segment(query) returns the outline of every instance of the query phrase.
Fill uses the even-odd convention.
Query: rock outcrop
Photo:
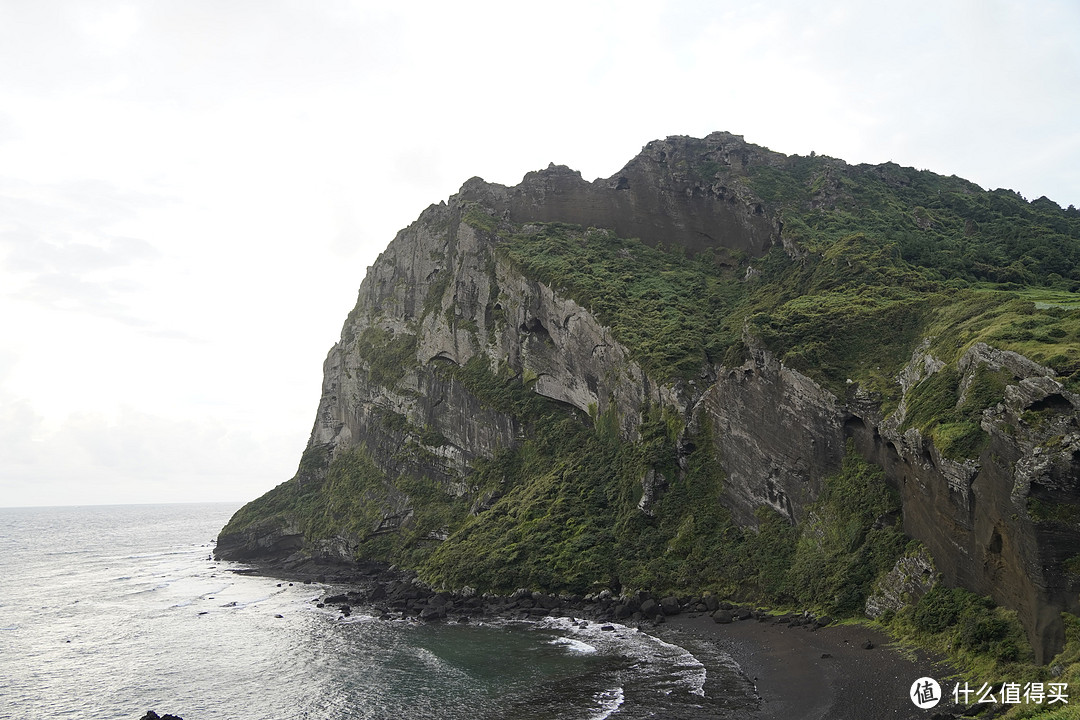
[[[873,592],[866,600],[866,615],[872,618],[877,618],[888,611],[897,612],[914,604],[937,584],[939,577],[932,558],[925,548],[920,549],[899,559],[892,570],[877,581]]]
[[[740,524],[753,524],[755,509],[768,505],[796,524],[821,491],[823,479],[839,469],[849,439],[863,457],[882,467],[903,500],[903,532],[924,543],[943,582],[986,594],[1020,614],[1041,662],[1063,645],[1060,611],[1080,612],[1077,580],[1064,569],[1080,549],[1080,430],[1076,418],[1080,398],[1066,390],[1051,371],[1019,355],[979,344],[963,355],[955,370],[968,379],[981,366],[1008,376],[1005,399],[984,413],[980,424],[991,440],[976,458],[960,461],[945,457],[928,437],[904,422],[910,389],[947,365],[920,348],[898,380],[904,397],[891,413],[854,384],[846,398],[785,365],[749,334],[743,363],[711,364],[694,380],[667,381],[649,375],[599,318],[567,294],[524,273],[498,251],[501,232],[536,233],[535,223],[566,223],[698,253],[711,249],[718,258],[758,257],[781,245],[796,259],[802,251],[787,242],[780,222],[742,179],[748,166],[783,163],[785,157],[745,143],[738,137],[719,132],[704,139],[672,138],[651,143],[618,174],[591,184],[561,165],[531,173],[512,189],[472,178],[448,202],[432,206],[394,239],[369,270],[340,337],[325,361],[322,394],[306,457],[324,457],[299,473],[297,482],[321,482],[327,461],[360,446],[387,476],[414,475],[435,480],[448,496],[465,496],[475,464],[519,443],[528,431],[513,414],[484,400],[451,371],[474,367],[529,381],[534,392],[586,414],[614,416],[621,438],[634,442],[648,407],[668,408],[691,432],[708,423],[714,454],[724,474],[724,501]],[[315,538],[298,527],[287,511],[222,533],[217,553],[227,558],[278,557],[314,551],[349,559],[358,538],[347,533]],[[381,497],[368,533],[392,533],[410,525],[415,499],[391,491]],[[641,512],[647,513],[669,479],[653,468],[642,479]],[[895,605],[895,598],[877,601],[876,610]],[[1077,518],[1062,516],[1061,508],[1078,508]],[[494,497],[477,498],[474,512]]]

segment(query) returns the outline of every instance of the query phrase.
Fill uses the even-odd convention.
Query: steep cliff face
[[[546,170],[527,174],[520,185],[510,188],[489,184],[475,177],[464,185],[458,197],[460,202],[476,202],[510,222],[556,222],[611,229],[620,236],[638,238],[650,245],[663,244],[697,252],[710,248],[727,251],[739,251],[755,256],[763,255],[780,236],[780,224],[766,214],[763,203],[747,186],[744,175],[747,166],[782,162],[783,156],[746,143],[739,137],[718,132],[705,139],[681,138],[650,142],[637,157],[611,178],[588,183],[578,173],[564,166],[551,166]],[[717,168],[726,169],[724,179],[717,181]]]
[[[462,219],[474,206],[455,197],[448,206],[433,207],[391,244],[368,273],[355,310],[344,327],[342,341],[332,349],[326,363],[324,393],[310,443],[331,446],[333,453],[362,444],[386,473],[410,472],[434,475],[451,489],[466,475],[477,457],[490,457],[499,449],[513,446],[522,430],[511,415],[492,409],[444,370],[476,363],[491,371],[531,377],[536,393],[586,412],[615,412],[627,437],[636,433],[645,403],[676,405],[674,389],[652,382],[626,350],[590,312],[542,283],[525,277],[496,253],[497,235]],[[410,467],[397,456],[403,435],[381,420],[392,413],[428,452],[426,465]],[[386,348],[398,348],[392,367],[382,368]],[[424,439],[424,432],[438,440]]]
[[[845,452],[844,409],[836,397],[806,376],[785,366],[766,350],[757,349],[743,365],[724,369],[693,408],[692,417],[696,422],[709,421],[713,427],[714,452],[721,462],[726,479],[725,487],[728,503],[742,524],[753,522],[755,508],[770,506],[793,523],[802,520],[806,506],[816,500],[822,489],[822,480],[840,467]]]
[[[936,337],[919,335],[910,359],[892,382],[892,397],[861,389],[860,377],[848,378],[843,396],[828,376],[798,371],[783,361],[784,346],[754,332],[762,306],[761,273],[796,272],[808,264],[808,251],[785,233],[781,214],[770,207],[760,179],[791,160],[719,132],[705,139],[673,138],[652,143],[613,178],[589,183],[563,166],[532,173],[513,189],[472,179],[448,203],[432,206],[397,236],[368,271],[357,301],[325,363],[322,396],[307,453],[295,478],[238,513],[219,539],[218,555],[236,558],[321,553],[347,558],[374,553],[396,562],[417,563],[486,517],[516,483],[510,475],[529,459],[511,455],[534,436],[535,419],[500,392],[511,385],[541,396],[602,435],[607,426],[624,444],[641,449],[618,472],[635,478],[636,489],[609,492],[604,507],[621,502],[650,522],[665,511],[659,500],[692,475],[704,454],[723,477],[714,505],[681,510],[700,525],[709,512],[752,527],[767,507],[797,527],[821,495],[827,478],[840,470],[849,440],[863,457],[884,468],[886,481],[902,499],[902,531],[925,545],[946,582],[984,594],[1019,613],[1041,662],[1062,647],[1061,611],[1079,612],[1074,558],[1080,557],[1080,429],[1076,417],[1080,401],[1054,369],[976,341],[957,357],[935,357]],[[713,305],[711,326],[736,316],[740,333],[703,349],[695,372],[669,373],[604,306],[590,286],[548,279],[522,247],[550,232],[551,222],[575,227],[557,253],[583,252],[630,263],[646,253],[616,239],[630,237],[707,261],[723,280],[728,306]],[[942,410],[928,411],[932,384],[948,377],[949,397]],[[941,452],[962,430],[974,450]],[[687,532],[683,520],[666,547],[673,549]],[[651,291],[646,287],[614,302],[630,304]],[[671,441],[648,443],[666,428]],[[831,185],[818,181],[817,204]],[[516,512],[507,499],[497,512]],[[677,270],[656,268],[664,278]]]
[[[1060,611],[1080,612],[1074,581],[1065,576],[1063,562],[1077,552],[1077,532],[1039,514],[1039,497],[1053,495],[1056,509],[1071,507],[1076,498],[1077,416],[1080,399],[1052,379],[1053,372],[1015,353],[998,351],[980,343],[965,352],[956,366],[969,386],[980,370],[1003,374],[1006,384],[1002,400],[981,413],[980,425],[991,437],[977,458],[960,462],[947,458],[915,427],[902,432],[905,407],[877,424],[872,411],[867,417],[851,416],[846,425],[861,454],[882,466],[901,492],[904,532],[926,544],[947,582],[993,597],[997,603],[1019,611],[1040,662],[1048,661],[1063,645]],[[930,371],[940,372],[947,367],[919,350],[907,368],[909,378]],[[1058,411],[1049,422],[1034,415],[1050,404]]]

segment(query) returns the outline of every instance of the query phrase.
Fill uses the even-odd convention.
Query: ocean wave
[[[708,673],[705,665],[691,652],[685,648],[652,635],[618,623],[600,623],[581,621],[569,618],[544,618],[538,624],[567,634],[568,638],[582,639],[599,651],[608,654],[622,654],[634,660],[645,675],[649,676],[659,691],[667,695],[680,690],[696,696],[705,697],[705,685]],[[614,630],[602,630],[609,626]]]
[[[363,624],[389,622],[400,622],[398,621],[383,621],[378,617],[371,614],[361,613],[353,613],[348,616],[341,615],[339,610],[325,608],[323,609],[316,609],[316,612],[333,616],[337,616],[337,621],[341,624]]]
[[[593,654],[597,652],[597,648],[593,645],[571,637],[556,637],[548,643],[554,645],[562,645],[566,647],[569,652],[579,654]]]
[[[652,638],[659,644],[666,647],[675,657],[668,656],[668,662],[673,661],[676,665],[672,672],[682,680],[682,685],[692,694],[705,697],[705,685],[707,678],[707,670],[704,664],[694,655],[683,647],[663,641],[658,638]]]
[[[134,597],[157,592],[157,591],[169,588],[172,584],[172,582],[166,582],[150,587],[145,586],[123,593],[122,596],[126,598]]]
[[[605,720],[618,711],[624,702],[625,696],[624,689],[620,686],[603,691],[594,695],[594,699],[597,703],[599,707],[598,712],[590,717],[589,720]]]
[[[167,550],[153,552],[129,554],[128,555],[107,557],[104,559],[119,560],[142,560],[162,558],[170,558],[178,556],[186,556],[192,554],[191,550],[185,549]]]

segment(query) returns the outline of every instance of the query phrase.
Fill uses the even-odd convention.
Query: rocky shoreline
[[[751,605],[731,603],[711,595],[655,597],[646,591],[620,595],[607,590],[589,596],[559,595],[520,590],[510,595],[479,594],[467,587],[456,592],[436,591],[419,582],[414,574],[378,563],[338,564],[313,559],[238,569],[231,572],[272,576],[285,582],[316,583],[332,587],[316,604],[347,617],[360,608],[385,620],[468,623],[493,619],[536,620],[546,617],[562,617],[601,625],[601,629],[614,631],[621,625],[664,636],[686,632],[728,650],[762,699],[754,720],[788,717],[796,709],[821,708],[821,714],[804,715],[838,720],[874,717],[950,719],[972,716],[986,706],[960,707],[947,702],[947,697],[935,711],[918,710],[907,695],[911,682],[926,675],[941,677],[954,674],[937,658],[897,651],[884,634],[859,625],[836,625],[831,618],[805,611],[779,614]]]
[[[350,616],[354,607],[366,607],[383,620],[414,619],[429,622],[443,621],[464,623],[485,618],[528,620],[546,617],[566,617],[637,626],[642,630],[664,624],[667,618],[682,614],[707,615],[720,624],[751,620],[814,630],[832,624],[832,618],[805,612],[776,615],[754,606],[734,604],[707,593],[700,596],[653,595],[644,591],[617,595],[608,589],[588,596],[543,593],[521,589],[509,595],[479,594],[470,588],[450,592],[431,589],[417,580],[415,574],[378,563],[331,564],[315,561],[303,561],[291,564],[257,566],[231,572],[259,574],[306,583],[351,586],[349,590],[329,592],[317,605],[321,608],[336,608],[344,618]]]

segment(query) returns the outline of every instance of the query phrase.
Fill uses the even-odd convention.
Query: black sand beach
[[[951,685],[943,680],[953,671],[923,655],[913,657],[896,649],[884,634],[856,626],[831,626],[813,630],[751,619],[719,625],[706,615],[678,615],[667,619],[665,631],[674,635],[685,633],[710,642],[729,653],[756,687],[762,703],[754,720],[871,720],[882,718],[901,720],[951,716],[959,711],[948,696]],[[909,696],[912,683],[923,675],[937,679],[946,697],[936,708],[924,710],[915,706]],[[874,645],[870,650],[863,647],[868,640]]]

